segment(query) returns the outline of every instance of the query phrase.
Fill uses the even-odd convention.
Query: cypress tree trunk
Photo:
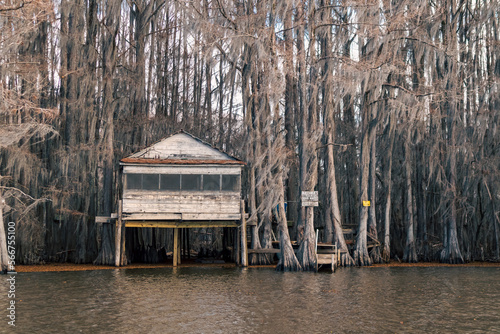
[[[294,251],[292,247],[288,230],[286,215],[284,208],[284,196],[283,192],[284,190],[282,176],[282,172],[280,169],[277,179],[277,189],[282,189],[279,196],[278,217],[278,221],[280,236],[279,234],[280,242],[280,258],[276,270],[281,271],[298,271],[302,269],[301,266],[296,257]]]
[[[363,266],[371,265],[372,261],[368,253],[367,242],[367,227],[369,212],[369,207],[362,205],[362,202],[370,200],[368,188],[369,182],[369,171],[371,155],[371,144],[370,139],[374,138],[371,133],[375,131],[376,125],[376,119],[373,117],[372,112],[373,108],[366,108],[362,114],[363,121],[360,162],[360,196],[358,204],[359,206],[359,219],[358,234],[356,240],[356,245],[353,257],[356,265]],[[367,92],[365,95],[365,103],[367,98]]]
[[[370,254],[371,259],[373,263],[381,263],[382,259],[380,249],[381,248],[377,245],[378,241],[378,235],[376,217],[376,136],[376,127],[371,135],[370,161],[369,168],[369,196],[370,200],[369,215],[367,233],[371,240],[375,243]]]
[[[327,189],[331,211],[326,213],[331,216],[331,218],[333,225],[333,239],[337,245],[337,249],[344,251],[341,256],[341,266],[350,266],[354,265],[354,261],[348,251],[347,245],[345,241],[341,221],[341,216],[337,191],[337,184],[335,170],[334,154],[333,149],[334,137],[333,133],[335,126],[334,121],[333,112],[329,112],[328,114],[326,130],[327,132],[327,172],[326,170],[327,178]]]
[[[406,229],[407,235],[405,248],[403,257],[403,261],[406,262],[413,263],[418,262],[416,251],[414,235],[413,202],[412,188],[411,177],[412,175],[410,146],[411,134],[411,129],[408,129],[407,137],[405,143],[405,157],[406,185]]]
[[[386,178],[385,178],[387,186],[386,195],[386,203],[384,219],[384,240],[383,244],[382,257],[385,262],[389,262],[391,253],[390,242],[391,211],[392,179],[392,165],[393,159],[392,159],[394,143],[395,139],[395,115],[391,114],[389,121],[389,147],[386,153],[387,159],[388,161],[386,174]]]
[[[444,249],[441,252],[440,258],[441,262],[452,263],[464,263],[464,261],[459,247],[456,221],[457,217],[456,202],[456,154],[455,121],[455,116],[451,106],[448,106],[448,118],[447,122],[449,131],[448,135],[449,141],[447,175],[449,186],[445,193],[448,204],[449,213],[445,219]]]
[[[362,266],[371,265],[372,263],[371,259],[369,256],[367,246],[367,230],[368,212],[368,208],[362,205],[362,201],[368,201],[368,196],[369,152],[368,137],[365,133],[362,143],[361,152],[360,177],[361,180],[360,185],[360,196],[358,204],[360,208],[359,211],[359,219],[358,234],[356,240],[356,244],[353,256],[356,265]]]
[[[114,177],[114,112],[113,79],[115,67],[116,46],[115,42],[119,27],[119,19],[120,3],[114,0],[109,2],[106,8],[105,31],[103,38],[103,49],[104,53],[103,60],[103,79],[104,83],[103,104],[103,113],[106,117],[102,146],[104,148],[103,165],[103,215],[110,216],[113,210],[114,196]],[[97,257],[94,261],[94,264],[101,264],[114,265],[114,240],[113,225],[108,223],[103,225],[101,237],[101,248]]]

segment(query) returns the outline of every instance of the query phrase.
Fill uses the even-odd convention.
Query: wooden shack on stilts
[[[179,266],[181,258],[181,243],[182,229],[222,227],[233,228],[238,240],[233,248],[234,256],[241,265],[247,265],[245,225],[244,203],[241,199],[241,174],[245,163],[217,149],[184,131],[180,131],[120,161],[122,176],[122,199],[119,203],[115,239],[115,266],[125,265],[123,260],[125,243],[124,230],[128,227],[142,228],[146,227],[167,228],[173,229],[173,266]]]

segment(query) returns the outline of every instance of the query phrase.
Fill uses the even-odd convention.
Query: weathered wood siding
[[[123,167],[123,173],[125,174],[129,173],[148,174],[216,174],[229,175],[234,174],[241,175],[241,167],[237,166],[220,166],[216,165],[194,166],[186,166],[178,165],[174,166],[156,165],[131,165]]]
[[[219,192],[215,193],[201,192],[155,192],[140,190],[128,190],[124,192],[123,201],[123,210],[124,214],[143,214],[143,219],[153,219],[157,215],[157,219],[165,214],[164,219],[203,220],[233,220],[240,219],[240,194],[233,192]]]
[[[240,206],[240,191],[172,191],[160,190],[126,189],[126,174],[180,174],[185,175],[194,174],[241,175],[241,167],[237,166],[171,166],[157,165],[139,166],[130,165],[123,168],[124,181],[123,198],[123,208],[124,220],[222,220],[237,220],[241,219]]]
[[[184,133],[179,133],[163,140],[149,147],[130,156],[132,158],[161,159],[196,159],[230,160],[232,158],[222,152],[203,143],[189,135]]]

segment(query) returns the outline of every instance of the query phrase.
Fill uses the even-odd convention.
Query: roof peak
[[[188,161],[186,160],[209,161],[213,162],[216,161],[238,161],[242,162],[241,160],[231,155],[193,135],[187,132],[183,129],[180,130],[170,135],[163,138],[156,142],[133,154],[126,157],[121,161],[129,160],[133,160],[138,163],[141,159],[148,164],[147,160],[166,161],[162,163],[172,163],[172,161]]]

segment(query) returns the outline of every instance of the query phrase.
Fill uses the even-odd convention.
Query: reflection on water
[[[16,307],[16,328],[18,332],[29,333],[55,332],[82,333],[112,332],[119,333],[295,333],[423,332],[448,333],[463,332],[500,332],[500,268],[343,268],[334,273],[280,273],[271,269],[199,268],[179,268],[87,271],[83,272],[24,273],[17,275]],[[1,284],[0,293],[6,295],[5,285]],[[0,329],[6,331],[6,318]]]

